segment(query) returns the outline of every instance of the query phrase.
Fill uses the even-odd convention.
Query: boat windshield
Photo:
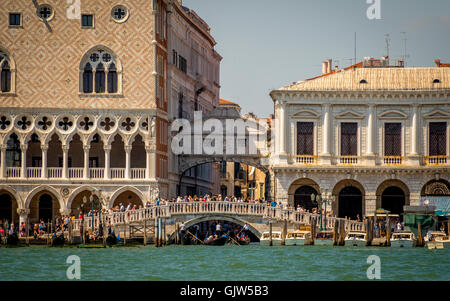
[[[355,239],[363,239],[363,240],[365,239],[365,235],[363,234],[350,234],[349,233],[348,238]]]
[[[281,238],[281,235],[278,233],[273,233],[272,236],[272,238],[276,238],[277,239]]]
[[[263,237],[264,239],[268,239],[270,237],[269,234],[270,233],[263,233]]]
[[[295,236],[297,238],[301,238],[299,239],[304,238],[304,233],[296,233]]]
[[[317,235],[317,239],[333,239],[333,234],[332,232],[328,233],[328,232],[325,233],[321,232],[323,233],[318,233]]]
[[[393,234],[393,239],[406,240],[407,240],[411,239],[411,234]]]

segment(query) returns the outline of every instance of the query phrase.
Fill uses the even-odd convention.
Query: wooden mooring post
[[[29,243],[29,219],[27,216],[26,223],[26,244],[27,246],[31,245]]]
[[[166,219],[164,219],[163,224],[163,234],[162,236],[163,240],[163,244],[166,245],[167,245],[167,241],[166,230]]]
[[[314,245],[315,238],[316,232],[316,224],[317,222],[316,217],[312,217],[311,220],[310,233],[311,231],[311,244]]]
[[[269,225],[269,246],[272,246],[273,245],[272,238],[272,223],[270,220]]]
[[[144,234],[143,245],[145,246],[147,243],[147,233],[146,220],[144,220]]]
[[[340,220],[336,220],[334,221],[333,234],[333,244],[334,246],[339,245],[340,232]]]
[[[387,223],[386,228],[387,226],[386,233],[386,239],[385,246],[390,246],[391,244],[390,245],[391,231],[391,220],[389,216],[387,218]]]
[[[158,218],[155,218],[154,223],[154,239],[155,247],[158,247]]]
[[[424,246],[424,242],[421,228],[421,221],[418,221],[418,234],[416,243],[416,247],[422,247]]]
[[[282,235],[282,240],[281,245],[285,245],[286,238],[287,234],[287,220],[284,220],[283,230]]]
[[[371,217],[368,217],[366,221],[366,246],[370,246],[372,241],[373,235],[373,229],[371,221]]]

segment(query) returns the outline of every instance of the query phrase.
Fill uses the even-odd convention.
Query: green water
[[[203,246],[170,246],[162,248],[156,248],[152,246],[93,249],[39,247],[0,248],[0,280],[67,280],[66,271],[69,266],[66,262],[67,256],[76,255],[81,258],[81,280],[207,280],[254,280],[258,281],[269,280],[367,280],[366,272],[370,265],[366,262],[369,255],[378,255],[381,260],[381,280],[450,280],[450,250],[430,250],[421,248],[403,249],[386,248],[309,246],[299,247],[268,247],[256,245],[248,246],[225,246],[221,247]]]

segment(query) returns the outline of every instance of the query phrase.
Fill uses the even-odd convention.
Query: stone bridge
[[[183,223],[188,227],[204,221],[217,220],[223,220],[235,223],[242,226],[247,222],[249,224],[251,232],[259,238],[263,232],[269,231],[269,222],[272,223],[273,231],[281,231],[286,223],[288,231],[296,230],[301,226],[310,226],[314,218],[317,222],[317,226],[320,225],[320,215],[304,212],[300,212],[290,209],[284,209],[268,206],[265,204],[230,202],[216,202],[171,203],[163,206],[156,206],[130,211],[120,212],[116,212],[102,216],[103,222],[111,222],[112,227],[121,227],[129,225],[142,227],[145,221],[147,227],[151,228],[155,225],[156,219],[160,218],[165,220],[167,228],[166,229],[168,235],[174,234],[177,224]],[[365,231],[365,227],[364,223],[341,218],[331,217],[326,217],[326,228],[332,230],[337,220],[344,221],[346,231]],[[92,229],[92,219],[87,217],[84,221],[86,229]],[[81,220],[73,220],[74,230],[80,230]],[[99,217],[94,218],[94,228],[98,228]],[[325,218],[323,217],[324,227],[325,229]]]

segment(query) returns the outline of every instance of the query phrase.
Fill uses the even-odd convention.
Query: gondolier
[[[243,234],[248,235],[249,227],[249,223],[248,225],[247,221],[243,227],[243,231],[242,229]]]

